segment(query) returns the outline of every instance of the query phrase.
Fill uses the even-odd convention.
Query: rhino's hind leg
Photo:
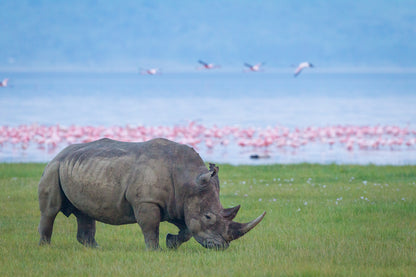
[[[53,230],[54,221],[57,215],[61,208],[62,202],[62,198],[61,191],[59,185],[58,168],[58,164],[50,164],[45,170],[40,181],[38,188],[39,207],[41,213],[41,217],[38,229],[40,237],[39,245],[48,244],[51,242],[51,238]]]
[[[76,215],[78,225],[77,236],[77,240],[82,244],[88,247],[92,247],[94,248],[98,246],[97,242],[95,240],[96,225],[96,221],[90,217],[81,212],[78,211],[73,213]]]
[[[45,215],[41,215],[41,218],[38,229],[40,236],[39,245],[50,244],[53,228],[53,224],[56,217],[57,213],[56,214],[49,216]]]

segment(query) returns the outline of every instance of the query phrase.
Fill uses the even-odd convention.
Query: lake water
[[[265,72],[247,73],[240,72],[230,73],[214,72],[176,73],[150,76],[133,73],[20,73],[1,74],[10,79],[8,87],[0,88],[0,126],[38,125],[43,126],[59,125],[64,126],[182,126],[195,122],[207,128],[233,126],[265,130],[277,126],[293,131],[297,129],[337,126],[396,126],[410,131],[403,140],[412,141],[416,135],[411,132],[416,129],[416,73],[377,73],[316,73],[308,71],[295,78],[289,73],[269,73]],[[226,146],[211,148],[201,145],[197,149],[205,160],[238,164],[313,162],[317,163],[400,164],[416,164],[416,145],[347,150],[343,147],[312,142],[296,148],[286,147],[240,147],[234,139]],[[49,152],[32,145],[24,149],[6,141],[0,148],[0,161],[14,162],[27,161],[49,161],[64,144]],[[254,160],[248,157],[253,154],[267,154],[270,158]]]

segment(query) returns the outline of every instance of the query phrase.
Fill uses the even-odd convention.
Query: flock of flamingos
[[[342,147],[348,151],[361,150],[375,151],[380,150],[390,150],[399,151],[416,150],[416,130],[408,127],[390,126],[339,126],[292,128],[281,126],[258,128],[249,127],[229,126],[220,127],[216,126],[205,126],[196,122],[189,122],[189,124],[173,126],[113,126],[109,127],[101,126],[65,126],[57,125],[49,126],[33,124],[13,127],[9,126],[0,126],[0,148],[9,146],[18,147],[24,150],[34,145],[41,149],[51,150],[75,143],[88,142],[106,137],[117,140],[139,142],[158,137],[163,137],[181,143],[189,145],[197,149],[201,148],[212,149],[219,147],[225,147],[231,144],[247,149],[272,151],[280,149],[296,149],[312,144],[325,144],[329,149],[333,147]]]
[[[75,143],[90,142],[104,137],[123,141],[132,141],[136,142],[145,141],[153,138],[162,137],[194,147],[195,149],[204,148],[209,150],[230,145],[237,145],[241,148],[255,150],[272,151],[280,149],[297,149],[313,144],[327,145],[329,149],[333,147],[340,147],[349,151],[360,150],[392,150],[399,151],[416,150],[416,130],[410,127],[390,126],[337,126],[294,128],[280,126],[260,128],[232,126],[205,126],[196,122],[189,122],[189,124],[173,126],[114,126],[110,127],[100,126],[65,126],[57,125],[49,126],[34,124],[30,125],[10,126],[0,126],[0,148],[7,147],[18,148],[25,150],[32,146],[42,149],[54,150]],[[294,73],[295,78],[303,69],[314,67],[310,62],[304,62],[299,64]],[[213,69],[219,66],[199,60],[202,69]],[[250,65],[246,63],[247,70],[258,72],[263,64]],[[141,73],[151,75],[159,73],[159,69],[148,69]],[[0,84],[3,88],[7,86],[8,79],[4,79]]]
[[[244,63],[244,71],[249,72],[257,72],[262,71],[262,69],[265,63],[263,62],[261,63],[254,64]],[[200,66],[196,68],[199,70],[203,69],[204,70],[210,70],[218,68],[221,68],[221,66],[217,64],[209,63],[202,60],[197,60],[200,65]],[[294,73],[294,77],[297,77],[304,69],[309,68],[313,68],[314,66],[312,63],[308,62],[302,62],[297,65],[295,70]],[[140,72],[143,75],[156,75],[161,73],[161,69],[159,68],[150,68],[146,69],[141,69]]]

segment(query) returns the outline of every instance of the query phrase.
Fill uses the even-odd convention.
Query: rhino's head
[[[257,218],[248,223],[238,223],[233,221],[241,205],[232,208],[224,209],[219,200],[219,180],[217,174],[219,169],[214,164],[210,164],[210,171],[199,175],[196,179],[194,188],[191,196],[185,207],[185,220],[187,227],[197,241],[203,246],[207,248],[220,249],[224,249],[228,248],[230,242],[242,236],[255,227],[265,216],[265,212]]]

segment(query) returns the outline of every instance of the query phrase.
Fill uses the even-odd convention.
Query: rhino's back
[[[185,162],[197,162],[202,161],[198,154],[194,150],[194,149],[182,144],[177,143],[161,138],[154,139],[144,142],[132,143],[134,142],[123,142],[104,138],[99,140],[87,143],[75,144],[69,146],[60,152],[54,159],[61,162],[70,160],[82,163],[85,160],[89,160],[97,158],[108,158],[112,159],[120,157],[132,156],[136,159],[139,159],[143,154],[150,158],[164,160],[168,162],[175,160],[179,160]]]
[[[60,163],[59,172],[62,190],[70,202],[78,209],[100,221],[112,224],[134,223],[135,219],[131,205],[125,196],[128,190],[133,191],[137,201],[154,202],[162,207],[168,205],[169,199],[173,194],[171,190],[172,172],[172,165],[178,164],[178,160],[198,160],[199,156],[192,148],[163,139],[157,139],[141,143],[135,143],[121,142],[108,139],[102,139],[89,143],[73,145],[63,150],[55,159]],[[197,157],[193,154],[194,151]]]

